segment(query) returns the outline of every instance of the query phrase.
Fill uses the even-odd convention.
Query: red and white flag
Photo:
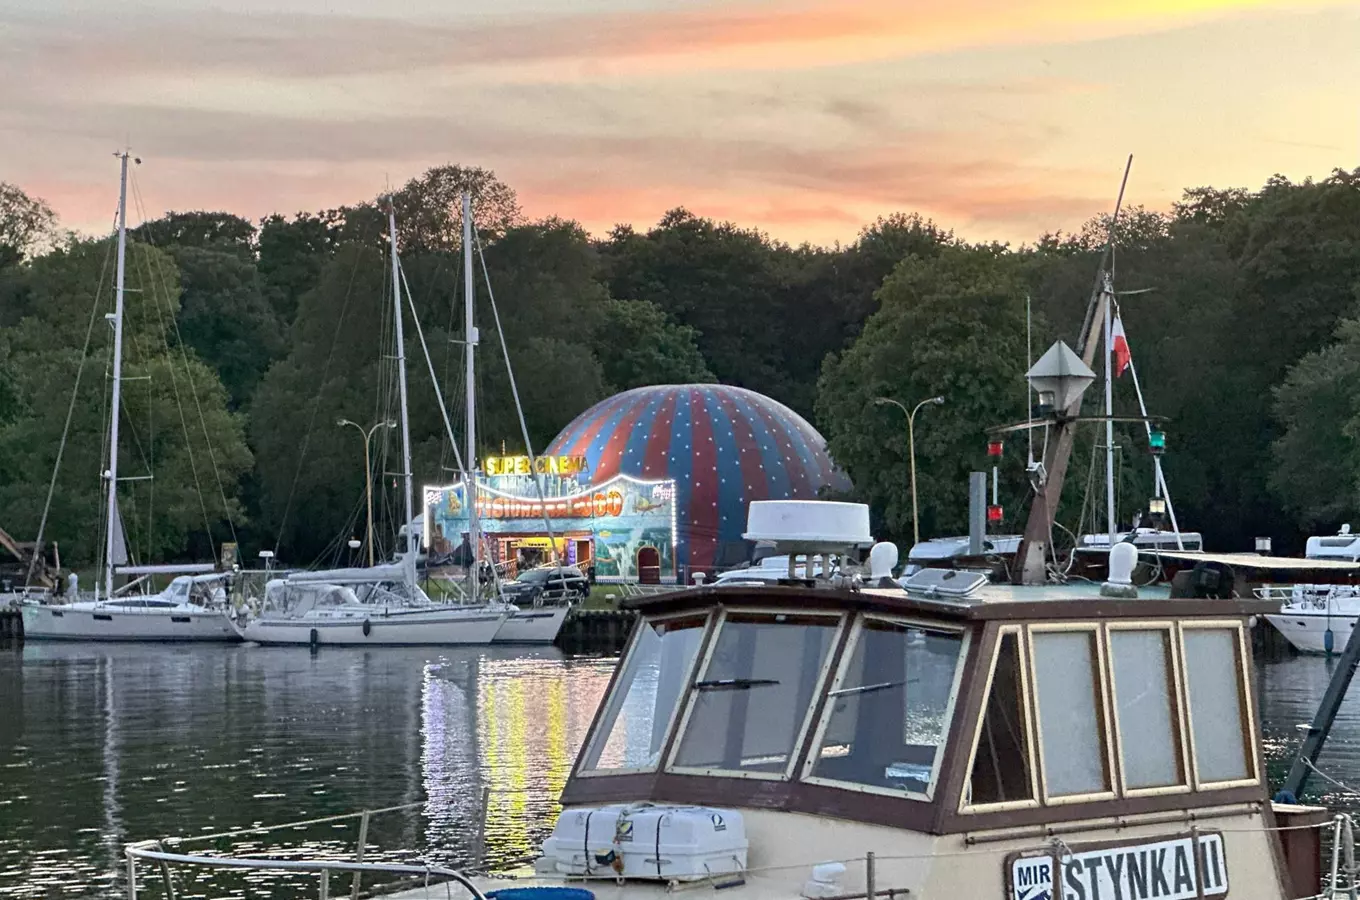
[[[1120,376],[1131,363],[1131,352],[1120,316],[1116,316],[1112,326],[1111,343],[1114,365],[1114,373],[1116,377]]]

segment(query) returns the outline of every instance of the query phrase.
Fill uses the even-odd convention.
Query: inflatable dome
[[[827,455],[824,438],[803,418],[777,401],[743,388],[714,384],[649,386],[624,392],[596,404],[573,420],[544,452],[549,456],[585,456],[592,484],[621,474],[645,481],[674,479],[676,487],[676,559],[682,579],[696,571],[712,572],[743,560],[746,548],[742,540],[748,504],[755,499],[816,499],[823,487],[846,491],[850,484]]]

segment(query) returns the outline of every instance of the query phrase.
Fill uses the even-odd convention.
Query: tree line
[[[793,246],[751,229],[674,209],[648,230],[623,225],[596,239],[570,220],[525,218],[513,190],[486,170],[449,165],[432,169],[392,194],[405,279],[431,358],[427,366],[408,313],[405,326],[416,483],[451,481],[456,467],[434,391],[462,418],[461,192],[473,192],[477,235],[479,453],[523,449],[500,342],[511,356],[532,444],[539,450],[577,413],[614,392],[648,384],[719,381],[766,393],[813,421],[875,515],[879,536],[910,540],[911,522],[905,419],[879,396],[906,404],[941,395],[916,421],[922,535],[957,533],[966,527],[966,473],[988,467],[985,429],[1026,418],[1026,361],[1058,337],[1075,346],[1110,223],[1098,215],[1076,233],[1048,233],[1019,248],[969,241],[915,214],[895,214],[868,225],[846,246]],[[155,475],[125,485],[121,510],[133,550],[153,559],[208,558],[212,543],[236,539],[247,553],[270,547],[292,563],[344,558],[344,537],[362,536],[363,446],[340,419],[373,426],[379,532],[391,535],[400,521],[399,436],[380,424],[395,412],[386,202],[374,201],[253,221],[227,212],[175,212],[130,229],[120,473]],[[1126,210],[1114,231],[1113,280],[1149,412],[1167,417],[1166,469],[1181,527],[1203,531],[1211,549],[1246,549],[1255,535],[1271,535],[1280,549],[1301,549],[1301,536],[1347,521],[1360,490],[1360,171],[1338,170],[1321,181],[1270,180],[1258,190],[1194,188],[1168,211]],[[94,560],[106,436],[113,242],[64,234],[45,202],[0,182],[0,525],[23,539],[37,533],[58,449],[64,454],[46,532],[69,566]],[[1141,427],[1118,428],[1120,516],[1126,520],[1151,494],[1151,464]],[[1025,437],[1010,437],[1000,464],[1006,530],[1019,530],[1026,507]],[[1059,522],[1079,532],[1093,483],[1094,429],[1077,449]],[[1127,375],[1116,386],[1118,412],[1137,411]]]

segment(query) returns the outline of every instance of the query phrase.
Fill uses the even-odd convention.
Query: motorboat
[[[1108,585],[994,585],[983,574],[930,568],[894,585],[895,546],[873,547],[866,572],[841,559],[830,578],[694,588],[629,601],[640,617],[563,790],[561,813],[525,878],[472,878],[427,864],[424,886],[397,898],[425,897],[432,874],[458,880],[476,896],[561,898],[639,900],[698,890],[741,900],[776,898],[1126,898],[1291,898],[1312,896],[1325,809],[1272,802],[1268,793],[1248,633],[1271,603],[1255,598],[1169,600],[1140,597],[1131,580],[1136,551],[1116,548]],[[311,869],[320,874],[324,897],[331,871],[382,869],[359,861],[191,856],[150,841],[126,848],[130,866],[174,865]],[[868,530],[868,511],[818,545],[803,533],[787,552],[830,555]]]
[[[1332,562],[1337,571],[1328,571],[1327,575],[1348,577],[1351,583],[1303,583],[1265,587],[1262,592],[1282,602],[1278,614],[1267,616],[1268,620],[1296,650],[1305,653],[1327,654],[1340,650],[1348,641],[1352,630],[1360,619],[1360,588],[1354,582],[1360,575],[1360,535],[1352,534],[1350,525],[1344,525],[1336,535],[1310,536],[1306,543],[1306,559]]]
[[[176,576],[163,591],[147,595],[117,595],[109,599],[79,600],[62,604],[27,600],[19,603],[26,640],[61,639],[139,641],[236,641],[240,639],[231,619],[224,584],[228,576],[224,573]]]
[[[502,603],[482,604],[438,603],[430,599],[409,577],[407,564],[400,562],[375,567],[298,573],[268,582],[263,603],[239,628],[241,638],[260,644],[323,645],[458,645],[491,643],[515,608]]]

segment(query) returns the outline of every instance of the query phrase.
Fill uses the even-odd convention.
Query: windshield
[[[958,633],[869,618],[859,632],[831,690],[817,749],[809,760],[810,776],[896,794],[930,796],[937,776],[941,752],[950,723],[964,637]]]
[[[800,739],[840,623],[840,617],[767,613],[732,613],[724,619],[704,671],[693,684],[689,712],[673,763],[676,768],[724,773],[777,775],[785,774]]]
[[[555,582],[565,579],[566,575],[563,571],[546,568],[539,568],[537,569],[532,569],[521,574],[517,580],[523,583],[528,583],[539,584],[546,583],[551,576]]]
[[[689,679],[707,618],[705,614],[661,621],[647,620],[638,630],[606,709],[582,759],[581,772],[599,772],[655,769],[677,704]]]

